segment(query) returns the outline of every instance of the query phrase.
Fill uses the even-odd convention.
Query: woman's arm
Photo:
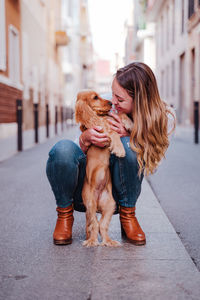
[[[95,128],[88,129],[83,132],[80,136],[79,139],[79,143],[80,147],[85,154],[89,148],[91,144],[93,144],[99,147],[105,147],[109,141],[109,139],[105,133],[102,133],[102,128],[98,126],[93,127]]]
[[[87,153],[88,149],[90,145],[90,144],[87,143],[87,144],[83,142],[82,135],[79,137],[79,143],[80,147],[84,153]]]
[[[112,119],[108,119],[109,125],[110,123],[110,128],[115,131],[121,136],[119,137],[128,136],[130,135],[130,132],[126,130],[122,121],[118,115],[114,113],[109,113],[110,116],[114,118]]]

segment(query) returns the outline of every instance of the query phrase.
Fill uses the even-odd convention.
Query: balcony
[[[148,22],[154,22],[156,21],[159,14],[161,10],[163,5],[164,5],[165,1],[163,0],[157,1],[159,0],[148,0],[147,2],[146,13],[146,17]]]
[[[194,27],[198,25],[200,22],[200,7],[196,7],[198,8],[190,15],[189,16],[187,26],[188,33],[190,33]]]
[[[65,31],[56,31],[55,34],[55,38],[56,46],[64,46],[68,45],[69,41],[69,38]]]

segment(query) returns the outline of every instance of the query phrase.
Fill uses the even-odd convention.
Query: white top
[[[168,116],[168,133],[170,137],[172,133],[173,132],[171,132],[174,127],[175,124],[174,124],[176,121],[176,114],[174,108],[173,108],[169,106],[166,108],[172,112],[175,117],[175,121],[173,117],[169,112],[167,116]]]

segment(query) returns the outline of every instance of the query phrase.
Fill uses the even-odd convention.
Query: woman
[[[136,202],[140,194],[143,176],[151,174],[155,171],[163,157],[169,145],[169,134],[175,129],[175,116],[171,110],[160,98],[155,77],[152,71],[146,64],[138,62],[134,62],[118,70],[114,78],[112,85],[112,101],[117,112],[122,112],[127,114],[134,122],[134,127],[131,133],[127,132],[116,112],[111,114],[114,119],[109,121],[111,128],[120,134],[122,142],[126,151],[126,156],[123,158],[119,158],[112,154],[110,158],[110,169],[112,178],[113,190],[113,195],[119,211],[122,233],[130,242],[136,245],[144,245],[146,242],[145,234],[139,224],[135,215],[135,210]],[[57,143],[50,151],[47,166],[47,175],[56,199],[57,207],[58,217],[53,237],[55,244],[69,244],[72,242],[73,210],[84,211],[81,194],[85,174],[86,158],[86,153],[91,144],[102,147],[108,142],[108,138],[104,132],[103,134],[98,126],[83,132],[79,139],[80,147],[69,140],[63,140]],[[170,122],[170,114],[173,118],[173,124],[171,132],[169,132]]]

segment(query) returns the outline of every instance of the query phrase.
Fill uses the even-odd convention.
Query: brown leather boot
[[[64,245],[71,244],[72,242],[72,228],[74,219],[73,214],[73,205],[69,205],[71,206],[65,207],[67,208],[57,207],[58,217],[56,225],[53,236],[54,244],[59,245]]]
[[[126,207],[124,207],[120,206],[120,211],[119,209],[120,215],[120,220],[121,224],[122,236],[126,237],[130,242],[136,245],[142,245],[146,244],[146,241],[145,234],[142,230],[135,215],[135,207],[130,207],[132,208]]]

